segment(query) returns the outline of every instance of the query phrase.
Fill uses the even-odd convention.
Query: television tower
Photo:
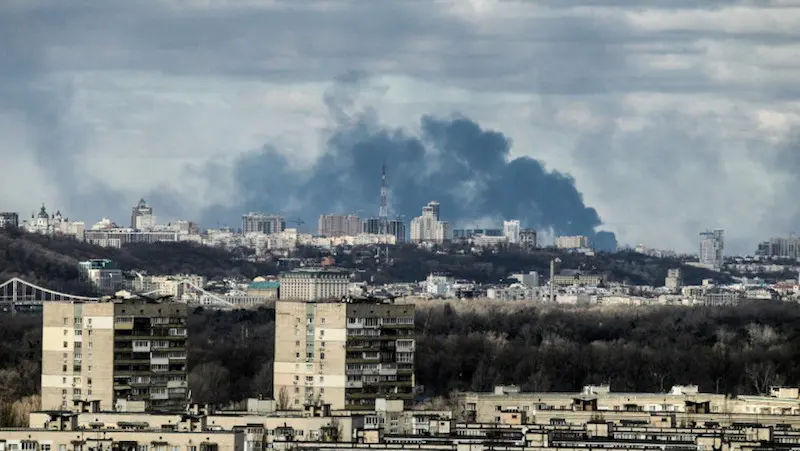
[[[379,234],[385,234],[389,232],[388,227],[388,213],[387,196],[388,198],[386,180],[386,165],[384,161],[382,167],[382,171],[380,193],[380,204],[378,218],[379,216]]]
[[[380,204],[378,217],[379,227],[379,235],[385,235],[390,233],[388,219],[388,204],[387,200],[388,194],[386,179],[386,164],[384,160],[382,165],[382,169],[380,193]],[[382,250],[379,245],[376,254],[376,258],[384,257],[387,264],[389,261],[389,253],[388,244],[385,244]]]

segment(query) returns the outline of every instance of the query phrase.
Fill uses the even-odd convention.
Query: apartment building
[[[709,230],[700,233],[699,251],[698,256],[700,264],[712,269],[717,270],[721,269],[724,261],[724,230],[719,229]]]
[[[274,393],[280,409],[298,409],[309,403],[321,402],[335,409],[367,410],[374,409],[376,399],[402,400],[406,406],[413,401],[414,375],[414,306],[370,301],[324,302],[296,302],[279,300],[276,305],[276,328],[274,378]]]
[[[282,232],[286,229],[286,220],[282,216],[251,212],[242,216],[242,234],[255,233],[272,234]]]
[[[589,237],[578,235],[576,236],[560,236],[556,238],[556,247],[560,249],[585,249],[590,247]]]
[[[361,231],[361,221],[359,217],[354,215],[346,215],[328,214],[326,215],[320,215],[318,222],[318,231],[319,235],[327,237],[352,236],[358,235]]]
[[[421,216],[413,218],[410,224],[410,229],[411,241],[415,243],[431,242],[432,243],[440,243],[452,240],[453,235],[451,226],[449,222],[440,220],[440,204],[436,201],[432,201],[423,207]]]
[[[350,275],[348,271],[338,268],[323,268],[301,268],[279,274],[279,298],[283,300],[308,301],[313,301],[329,299],[339,299],[348,294]]]
[[[124,400],[128,406],[136,405],[143,409],[179,410],[184,408],[187,398],[186,337],[187,305],[177,303],[155,303],[139,299],[128,299],[105,302],[45,302],[43,308],[42,372],[41,384],[42,408],[46,410],[71,410],[75,401],[98,402],[103,410],[115,410],[119,401]]]

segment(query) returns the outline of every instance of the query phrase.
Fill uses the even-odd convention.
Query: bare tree
[[[768,394],[770,387],[780,384],[782,376],[778,374],[774,363],[770,362],[758,362],[745,365],[745,374],[752,384],[757,394],[762,395]]]
[[[281,411],[284,410],[288,410],[289,406],[289,393],[287,387],[281,387],[278,394],[277,399],[277,410]]]

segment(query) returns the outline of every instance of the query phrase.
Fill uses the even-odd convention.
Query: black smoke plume
[[[603,223],[595,209],[586,206],[571,176],[554,171],[547,171],[538,160],[526,157],[509,159],[510,140],[501,133],[484,129],[468,118],[461,116],[445,118],[425,115],[421,119],[418,135],[407,130],[378,126],[373,114],[363,114],[351,120],[342,117],[345,107],[333,109],[331,99],[327,99],[338,124],[327,141],[324,152],[310,168],[292,171],[285,156],[268,146],[244,155],[235,166],[237,204],[208,210],[203,221],[207,224],[225,219],[235,225],[240,214],[246,211],[271,212],[300,217],[313,229],[319,214],[359,212],[362,217],[377,216],[379,207],[379,193],[382,163],[387,163],[390,194],[390,210],[394,216],[403,216],[406,221],[420,214],[422,206],[432,200],[440,201],[442,218],[457,226],[470,227],[479,219],[495,218],[499,227],[501,218],[521,220],[523,227],[552,231],[557,235],[587,235],[597,250],[611,250],[617,248],[614,233],[595,230]]]

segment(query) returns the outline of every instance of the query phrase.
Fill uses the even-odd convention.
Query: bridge
[[[52,290],[26,281],[20,278],[15,277],[0,284],[0,311],[35,310],[40,309],[45,302],[77,302],[99,302],[102,298],[76,295]],[[239,307],[246,307],[250,305],[247,301],[252,297],[242,296],[226,296],[209,292],[188,280],[179,281],[179,291],[183,294],[182,299],[176,300],[195,306],[200,306],[219,309],[231,309]],[[157,296],[162,294],[158,289],[144,294]],[[269,306],[267,301],[264,306]]]

